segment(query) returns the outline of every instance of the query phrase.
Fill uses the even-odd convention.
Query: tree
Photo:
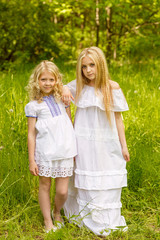
[[[157,50],[160,45],[160,9],[159,11],[160,0],[107,0],[67,0],[69,1],[61,0],[20,0],[0,0],[0,9],[1,13],[0,20],[0,46],[1,66],[7,61],[16,61],[20,62],[31,61],[37,61],[42,59],[59,58],[63,58],[67,61],[76,59],[79,52],[82,48],[95,45],[100,47],[105,52],[108,59],[129,57],[136,56],[142,57],[143,53],[147,56],[155,54],[157,54]]]

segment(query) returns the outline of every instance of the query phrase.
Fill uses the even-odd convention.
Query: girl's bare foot
[[[45,231],[48,232],[52,230],[52,228],[54,232],[55,231],[57,230],[55,226],[53,224],[52,220],[44,220],[45,227]]]
[[[54,222],[58,229],[59,229],[64,226],[64,222],[62,218],[60,213],[54,213],[52,210],[52,217],[54,221]]]
[[[59,222],[63,222],[63,218],[62,220],[61,214],[55,214],[54,212],[54,220]]]

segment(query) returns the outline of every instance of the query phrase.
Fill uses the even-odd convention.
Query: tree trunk
[[[95,18],[96,22],[96,45],[98,48],[99,42],[99,10],[98,3],[99,5],[99,0],[96,0],[96,20]]]
[[[107,18],[106,20],[107,36],[107,40],[106,55],[107,59],[108,59],[110,58],[112,54],[111,55],[112,49],[112,44],[111,39],[112,41],[111,37],[112,39],[112,8],[108,7],[106,7]]]
[[[84,31],[86,18],[86,14],[84,12],[83,16],[84,16],[82,23],[81,21],[81,36],[80,45],[80,49],[84,48],[83,47],[84,37]]]
[[[58,23],[57,16],[58,15],[54,14],[54,24],[57,24]]]

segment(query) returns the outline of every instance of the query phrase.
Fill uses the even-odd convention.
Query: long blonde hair
[[[41,62],[36,66],[31,75],[29,81],[27,88],[29,95],[30,100],[36,100],[40,102],[42,101],[43,94],[40,89],[39,85],[39,81],[41,74],[45,71],[52,73],[55,79],[55,83],[53,92],[51,93],[58,99],[60,99],[62,95],[62,89],[63,85],[62,80],[62,75],[59,70],[57,66],[52,62],[47,60],[45,60]]]
[[[109,122],[111,125],[111,105],[113,100],[112,95],[111,86],[109,80],[110,79],[106,60],[105,56],[101,49],[93,46],[94,47],[85,48],[80,54],[78,58],[77,65],[76,73],[77,81],[76,94],[75,101],[78,101],[78,99],[84,86],[84,85],[89,83],[89,81],[84,75],[82,71],[82,59],[86,56],[87,56],[92,59],[92,60],[95,64],[96,68],[95,89],[96,93],[100,90],[103,96],[103,98],[106,114]]]

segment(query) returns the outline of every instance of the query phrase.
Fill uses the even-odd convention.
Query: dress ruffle
[[[74,222],[80,226],[84,225],[96,234],[98,235],[105,236],[109,235],[112,231],[119,229],[120,226],[123,231],[127,230],[126,223],[124,218],[121,214],[121,209],[122,205],[120,200],[121,194],[121,189],[115,189],[104,191],[89,191],[78,189],[74,188],[73,177],[71,177],[70,181],[68,194],[68,198],[64,206],[64,210],[65,214],[71,222]],[[74,197],[77,196],[77,198]]]
[[[38,162],[37,160],[36,162],[38,166],[39,172],[39,176],[52,177],[52,178],[63,177],[69,177],[73,175],[73,167],[74,163],[73,158],[69,158],[67,159],[57,160],[44,162],[42,161]]]
[[[39,172],[39,176],[50,177],[54,178],[61,177],[69,177],[73,175],[73,167],[67,168],[61,168],[63,167],[57,168],[49,168],[43,165],[42,166],[38,166]]]
[[[121,171],[105,172],[89,172],[76,169],[75,172],[75,187],[80,189],[93,190],[102,190],[115,189],[127,186],[127,170],[125,169]]]
[[[121,112],[130,110],[129,109],[129,108],[123,93],[121,89],[114,89],[112,90],[113,96],[113,102],[112,111],[117,112]]]
[[[104,111],[105,111],[105,107],[103,101],[103,96],[99,90],[96,94],[94,87],[89,86],[85,85],[83,89],[80,97],[77,103],[75,103],[77,107],[81,108],[85,108],[93,106],[97,107]],[[121,112],[129,110],[128,105],[125,98],[123,93],[121,89],[114,89],[112,90],[113,98],[113,105],[111,106],[111,110],[115,112]],[[67,85],[71,92],[74,97],[75,97],[76,91],[76,80],[75,80],[71,82],[67,84]]]
[[[103,97],[100,91],[96,94],[95,95],[95,91],[93,87],[85,86],[82,91],[82,93],[77,103],[76,104],[77,107],[82,108],[87,108],[93,106],[95,106],[99,108],[104,111],[105,111],[105,107],[103,101]],[[94,95],[93,93],[94,91]]]

